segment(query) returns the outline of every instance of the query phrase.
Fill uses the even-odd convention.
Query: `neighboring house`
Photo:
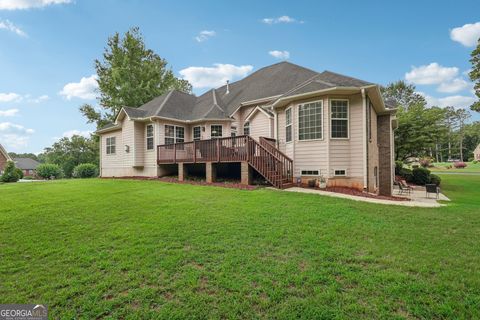
[[[40,163],[37,161],[33,159],[29,158],[16,158],[12,161],[14,161],[16,167],[22,170],[23,173],[25,177],[32,177],[36,176],[36,170],[38,166]]]
[[[294,182],[323,177],[328,180],[328,185],[350,187],[386,195],[392,194],[393,176],[393,131],[396,126],[395,110],[386,106],[378,85],[327,71],[319,73],[288,62],[282,62],[261,69],[241,80],[209,91],[198,97],[173,90],[137,108],[123,107],[114,122],[97,131],[100,137],[101,159],[101,177],[141,176],[154,177],[177,173],[181,181],[188,170],[201,167],[206,173],[207,181],[214,181],[217,169],[233,162],[232,169],[240,167],[242,183],[250,183],[252,170],[256,171],[276,187],[287,187]]]
[[[480,161],[480,144],[479,144],[474,151],[474,158],[475,160]]]
[[[12,160],[7,152],[4,147],[0,144],[0,175],[3,174],[4,169],[6,165],[7,161],[12,161]]]

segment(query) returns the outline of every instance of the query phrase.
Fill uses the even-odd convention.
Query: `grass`
[[[480,173],[480,162],[475,163],[471,162],[466,162],[467,166],[466,168],[458,169],[454,167],[453,168],[453,163],[445,162],[441,162],[443,163],[433,163],[434,167],[428,169],[433,172],[435,171],[440,172],[444,171],[445,172],[453,172],[476,173]],[[452,166],[452,168],[447,170],[446,166]]]
[[[155,181],[106,180],[78,180],[0,185],[0,303],[43,303],[48,304],[51,318],[170,319],[201,318],[273,318],[280,319],[303,318],[397,318],[480,318],[480,196],[480,176],[443,175],[443,189],[454,202],[446,207],[431,209],[377,205],[318,196],[261,189],[252,191],[163,183]]]

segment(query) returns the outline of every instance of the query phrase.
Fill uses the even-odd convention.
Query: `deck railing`
[[[270,182],[276,187],[280,188],[286,183],[292,182],[293,178],[293,161],[275,147],[275,140],[271,139],[265,139],[258,142],[249,136],[239,136],[222,138],[161,145],[157,146],[157,164],[177,163],[182,162],[187,163],[210,162],[239,162],[246,161]]]

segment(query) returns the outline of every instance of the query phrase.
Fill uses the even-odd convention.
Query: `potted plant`
[[[308,187],[310,188],[314,188],[316,185],[316,179],[311,179],[309,180],[308,181]]]
[[[326,177],[320,176],[319,183],[319,188],[322,189],[326,189],[327,185],[327,180],[324,178]]]

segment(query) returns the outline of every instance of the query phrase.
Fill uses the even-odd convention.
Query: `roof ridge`
[[[350,76],[349,76],[335,72],[328,70],[324,70],[320,75],[327,73],[328,73],[339,76],[353,80],[359,81],[371,84],[375,84],[361,79]]]
[[[171,89],[165,98],[157,109],[155,113],[152,114],[156,115],[159,114],[162,109],[165,105],[168,100],[172,94],[174,90],[172,88],[172,91]]]

